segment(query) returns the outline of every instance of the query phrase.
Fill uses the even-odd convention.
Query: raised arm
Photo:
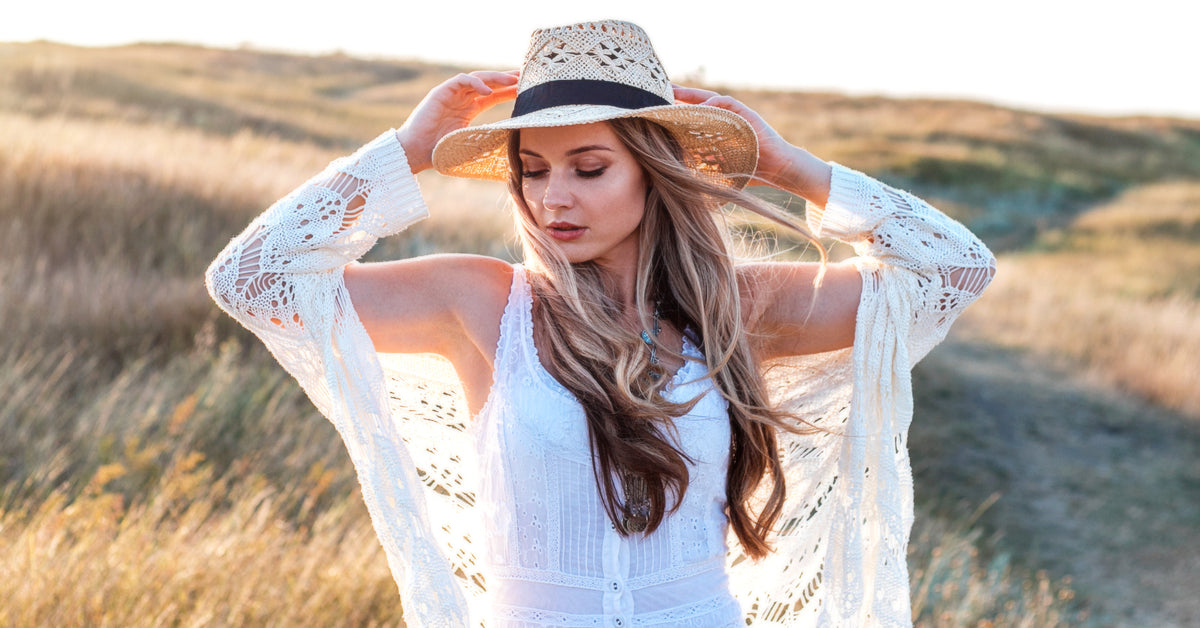
[[[853,245],[860,258],[823,268],[811,263],[745,265],[739,270],[747,293],[754,301],[750,332],[767,339],[761,349],[764,358],[821,352],[850,346],[854,342],[860,297],[864,288],[876,290],[885,273],[892,284],[904,283],[911,309],[907,344],[913,363],[943,338],[952,320],[987,287],[995,271],[995,260],[987,247],[963,226],[911,194],[893,188],[859,172],[820,159],[786,141],[755,112],[733,98],[705,90],[677,87],[676,98],[682,101],[721,107],[742,115],[755,129],[760,148],[756,182],[796,194],[808,200],[807,223],[815,236],[835,238]],[[818,287],[813,285],[823,269],[824,275]]]
[[[310,283],[322,274],[335,292],[343,278],[364,325],[382,351],[448,353],[447,339],[462,337],[452,310],[464,297],[453,277],[476,270],[497,275],[497,265],[484,260],[448,256],[390,264],[351,265],[380,238],[398,232],[428,215],[413,175],[429,167],[433,148],[442,135],[465,125],[483,109],[511,97],[512,73],[482,72],[458,75],[432,90],[398,131],[387,131],[352,155],[338,160],[273,205],[227,246],[210,267],[206,279],[216,303],[254,332],[302,336],[306,316],[321,315],[295,294],[297,277]]]
[[[297,292],[297,277],[309,282],[324,280],[334,283],[340,281],[342,269],[368,251],[378,238],[395,233],[426,217],[428,213],[395,132],[387,131],[352,155],[333,161],[326,169],[272,205],[227,246],[210,266],[206,276],[208,289],[219,306],[256,333],[302,337],[308,317],[334,314],[312,311]]]

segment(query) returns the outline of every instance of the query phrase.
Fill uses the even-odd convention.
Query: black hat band
[[[647,107],[669,105],[673,103],[651,92],[625,84],[600,80],[575,79],[571,80],[548,81],[525,90],[516,97],[512,118],[552,107],[567,105],[601,105],[629,109],[638,109]]]

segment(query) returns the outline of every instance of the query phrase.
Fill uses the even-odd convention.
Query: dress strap
[[[513,266],[512,281],[508,298],[500,323],[500,333],[493,365],[494,373],[494,382],[499,382],[504,375],[514,373],[521,357],[528,309],[527,303],[530,299],[530,290],[523,265],[517,264]]]

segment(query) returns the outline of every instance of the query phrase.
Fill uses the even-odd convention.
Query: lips
[[[570,223],[559,221],[555,221],[546,226],[547,233],[552,237],[561,241],[568,241],[576,239],[582,236],[586,232],[587,228]]]

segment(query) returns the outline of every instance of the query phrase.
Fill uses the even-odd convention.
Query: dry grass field
[[[366,626],[402,624],[400,603],[337,435],[260,346],[208,300],[200,278],[207,263],[256,213],[335,158],[399,122],[429,87],[455,70],[435,65],[154,45],[86,49],[39,43],[0,46],[0,427],[0,626]],[[975,103],[847,98],[836,94],[736,93],[812,151],[914,190],[974,228],[1002,255],[998,281],[918,371],[919,414],[911,435],[920,509],[910,552],[915,617],[921,626],[1196,625],[1200,616],[1192,584],[1200,579],[1200,187],[1200,121],[1046,115]],[[374,259],[449,250],[515,257],[499,186],[421,175],[434,217],[371,251]]]

